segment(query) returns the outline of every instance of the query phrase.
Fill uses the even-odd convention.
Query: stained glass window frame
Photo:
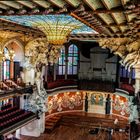
[[[66,64],[65,59],[66,59],[65,52],[66,51],[65,48],[62,48],[61,50],[61,54],[59,58],[58,59],[57,72],[58,75],[65,75]],[[61,62],[61,63],[60,64],[60,62]]]
[[[79,57],[78,48],[75,44],[71,44],[68,48],[68,69],[67,74],[70,75],[77,75],[78,71],[78,61]],[[70,57],[72,61],[71,66],[71,68],[69,68],[70,62],[69,63]],[[75,61],[74,62],[75,57],[77,59],[77,63],[76,64],[74,63]],[[77,69],[75,73],[74,68],[77,67]],[[69,70],[71,69],[71,74]]]
[[[3,63],[2,69],[3,67],[2,74],[3,80],[10,79],[10,60],[6,59]],[[4,50],[4,54],[7,54],[9,52],[8,48],[5,47]]]

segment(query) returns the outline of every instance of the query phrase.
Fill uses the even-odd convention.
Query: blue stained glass
[[[121,66],[120,71],[120,77],[123,77],[122,68]]]
[[[135,69],[132,69],[132,78],[135,79]]]
[[[72,57],[73,56],[72,51],[70,54],[70,50],[68,56],[68,57]]]
[[[77,66],[73,66],[73,74],[77,74]]]
[[[74,57],[68,57],[68,61],[69,65],[72,65],[73,60],[71,59]]]
[[[65,66],[63,66],[63,76],[65,73]]]
[[[78,49],[77,46],[74,45],[74,53],[77,53]]]
[[[72,66],[68,65],[68,74],[72,74]]]
[[[28,16],[30,15],[14,16],[0,16],[0,19],[5,19],[9,21],[13,21],[12,22],[26,26],[37,28],[33,25],[38,22],[43,23],[43,22],[57,24],[57,23],[58,20],[62,22],[59,22],[58,24],[64,23],[62,24],[66,24],[66,25],[70,23],[72,25],[79,25],[81,26],[77,29],[75,29],[70,33],[72,34],[87,33],[98,33],[92,29],[69,15],[65,15],[61,14],[62,15],[34,15]]]
[[[59,66],[59,75],[62,75],[63,74],[62,67],[63,66]]]
[[[62,60],[63,59],[59,58],[59,64],[62,65]]]
[[[77,53],[73,54],[73,57],[78,57],[78,53],[76,54]]]
[[[73,57],[73,65],[78,65],[78,62],[77,59],[78,61],[77,57]]]
[[[126,71],[124,67],[123,70],[123,77],[126,77]]]

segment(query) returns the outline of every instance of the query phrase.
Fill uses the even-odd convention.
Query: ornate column
[[[65,81],[67,79],[68,71],[68,45],[66,45],[65,50],[65,67],[66,65],[65,70]]]
[[[10,79],[13,79],[14,77],[14,63],[12,58],[10,61]]]
[[[132,78],[131,79],[132,75],[132,69],[130,69],[129,78],[129,84],[131,84]]]
[[[54,64],[53,69],[53,81],[57,80],[56,79],[56,64]]]
[[[0,50],[0,81],[4,80],[3,79],[2,77],[2,73],[3,61],[3,54]]]
[[[10,60],[10,79],[13,79],[14,77],[14,60],[13,62],[14,54],[14,50],[12,48],[9,52]],[[20,75],[19,74],[19,76],[20,76]],[[15,76],[15,78],[16,78],[16,77]]]
[[[48,65],[46,65],[45,68],[45,82],[49,81],[48,80]]]
[[[3,64],[2,60],[0,60],[0,81],[2,81],[2,64]]]

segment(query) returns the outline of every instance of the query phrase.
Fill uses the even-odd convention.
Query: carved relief
[[[109,39],[103,39],[99,40],[99,44],[102,48],[106,48],[110,49],[113,53],[118,55],[123,59],[120,62],[120,63],[130,70],[130,68],[138,63],[140,54],[140,40],[135,40],[128,38],[111,38]]]

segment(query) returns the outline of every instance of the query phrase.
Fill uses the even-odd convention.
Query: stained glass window
[[[126,69],[124,68],[126,67],[121,66],[120,69],[120,77],[125,78],[129,78],[130,72]],[[131,78],[134,79],[135,79],[135,72],[134,68],[132,68],[131,73]]]
[[[78,59],[78,49],[76,45],[73,44],[69,46],[68,51],[68,75],[76,75],[77,73]]]
[[[78,49],[76,45],[73,44],[69,46],[68,51],[68,67],[67,65],[68,69],[67,74],[70,75],[75,75],[77,74],[78,60]],[[66,64],[65,59],[66,61],[65,50],[66,49],[62,49],[61,51],[61,55],[58,62],[57,73],[59,75],[65,75]]]
[[[3,63],[3,79],[5,80],[6,79],[10,79],[10,61],[9,60],[5,60]],[[7,54],[8,53],[8,49],[6,48],[4,48],[4,54]]]
[[[58,61],[58,65],[57,72],[58,75],[64,75],[65,73],[65,65],[66,67],[65,60],[65,49],[63,49],[65,48],[61,49],[61,55]]]

